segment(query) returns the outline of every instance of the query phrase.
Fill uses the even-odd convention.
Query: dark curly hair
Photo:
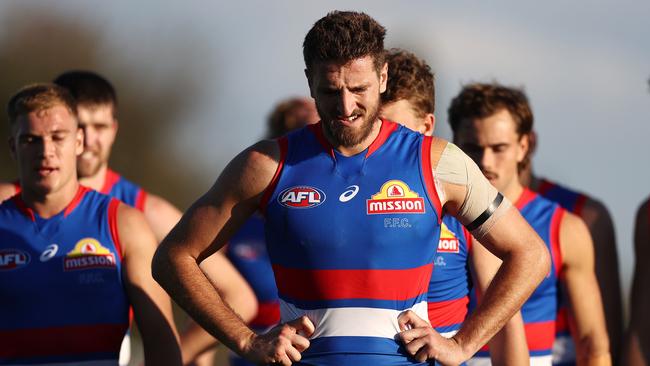
[[[386,58],[388,65],[388,74],[387,89],[381,96],[383,104],[395,102],[403,99],[408,101],[414,106],[416,114],[420,117],[423,117],[429,113],[433,114],[435,109],[434,75],[430,68],[427,64],[412,53],[398,49],[391,49]]]
[[[375,70],[379,73],[385,62],[384,40],[386,29],[371,17],[364,13],[348,11],[332,11],[315,23],[305,37],[303,45],[303,54],[307,71],[309,74],[316,62],[328,61],[345,62],[366,56],[373,56]]]

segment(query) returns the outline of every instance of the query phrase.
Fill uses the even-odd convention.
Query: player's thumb
[[[312,321],[308,317],[303,315],[299,318],[297,318],[287,323],[289,325],[295,328],[297,333],[307,338],[311,336],[315,331],[315,327]]]

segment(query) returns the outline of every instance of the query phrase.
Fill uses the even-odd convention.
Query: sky
[[[475,81],[495,81],[524,88],[532,105],[540,144],[533,162],[537,173],[593,195],[608,205],[615,222],[624,291],[629,287],[633,264],[632,234],[635,211],[642,200],[650,194],[650,172],[648,168],[650,123],[650,48],[647,41],[650,30],[650,1],[551,1],[543,2],[497,1],[338,1],[318,2],[296,1],[198,1],[168,2],[146,1],[70,1],[44,2],[23,0],[0,2],[0,22],[10,9],[40,9],[54,16],[91,25],[100,31],[103,41],[98,56],[104,58],[107,78],[134,66],[146,79],[149,90],[173,88],[169,75],[190,72],[192,94],[165,133],[158,136],[156,143],[182,162],[181,170],[196,178],[199,187],[207,188],[234,155],[263,136],[265,119],[275,103],[289,96],[308,95],[301,50],[303,37],[314,22],[333,9],[366,11],[388,29],[386,45],[411,50],[428,62],[436,73],[436,135],[451,139],[446,112],[447,105],[464,83]],[[0,37],[11,37],[12,29],[0,25]]]

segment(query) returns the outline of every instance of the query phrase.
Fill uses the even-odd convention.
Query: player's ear
[[[305,68],[304,71],[306,77],[308,82],[308,84],[310,91],[310,96],[315,99],[315,91],[312,87],[313,83],[313,78],[312,73],[309,68]]]
[[[387,87],[387,83],[388,75],[387,77],[388,69],[388,63],[384,63],[379,73],[380,89],[380,93],[384,93],[386,91]]]
[[[429,136],[433,136],[434,131],[435,127],[435,117],[432,113],[428,113],[425,115],[423,127],[424,131],[421,131],[424,135]]]
[[[84,149],[84,141],[85,137],[83,128],[78,127],[76,131],[75,140],[75,155],[78,156],[82,154]]]
[[[519,163],[523,162],[525,158],[529,155],[530,151],[530,138],[528,134],[523,134],[520,138],[518,142],[519,151],[518,153],[517,160]]]
[[[15,139],[12,135],[11,137],[9,137],[7,141],[9,146],[10,154],[13,160],[17,160],[16,152]]]

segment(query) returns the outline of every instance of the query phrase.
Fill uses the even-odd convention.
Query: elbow
[[[530,274],[534,277],[536,281],[536,286],[549,274],[552,269],[552,261],[550,253],[548,249],[542,240],[536,237],[535,244],[535,249],[528,252],[528,257],[529,267],[533,273]]]
[[[169,275],[171,267],[170,256],[163,246],[160,246],[156,251],[152,259],[151,268],[151,273],[154,280],[160,284],[160,286],[164,288],[165,277]]]
[[[578,342],[578,358],[584,361],[579,364],[593,364],[593,361],[597,360],[610,359],[609,341],[606,333],[604,331],[597,334],[592,334],[581,338]]]

